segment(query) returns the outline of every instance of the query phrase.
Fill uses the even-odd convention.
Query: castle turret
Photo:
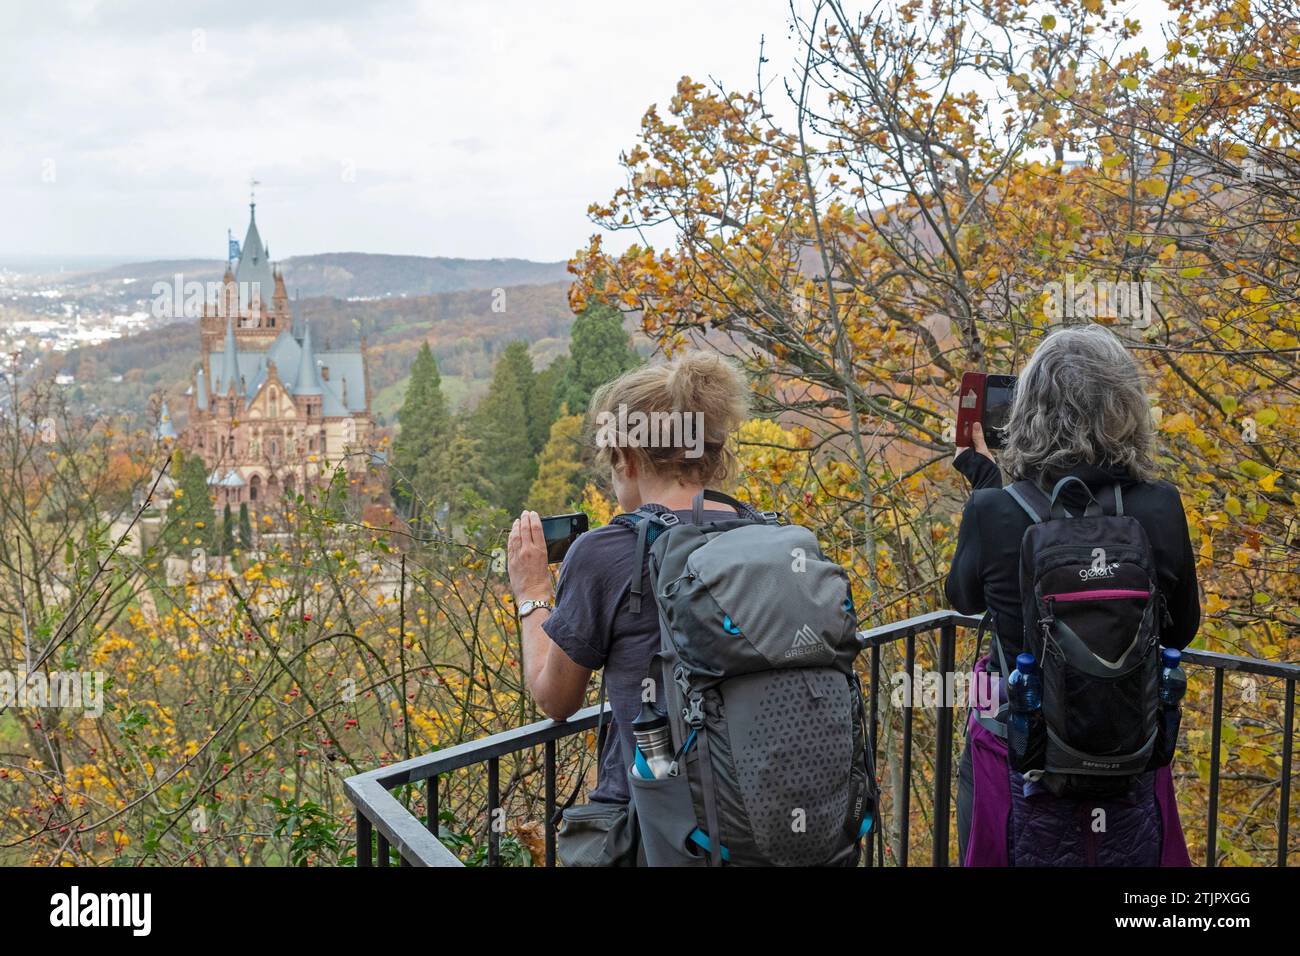
[[[171,420],[169,409],[165,398],[161,404],[158,424],[155,430],[155,438],[160,441],[171,442],[177,438],[177,434]]]
[[[238,282],[241,308],[249,308],[251,304],[267,301],[273,294],[275,282],[268,255],[255,220],[255,203],[250,203],[250,220],[235,276]]]
[[[318,396],[323,394],[324,389],[320,380],[312,344],[310,323],[304,320],[304,335],[302,343],[297,374],[293,387],[293,395]]]
[[[229,395],[232,390],[239,391],[240,387],[240,378],[238,364],[238,359],[234,331],[234,316],[228,318],[223,351],[221,374],[214,382],[216,394],[223,397]]]

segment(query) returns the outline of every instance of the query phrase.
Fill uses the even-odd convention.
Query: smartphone
[[[560,563],[576,538],[587,531],[590,525],[586,513],[572,513],[541,518],[546,546],[548,564]]]
[[[997,375],[980,372],[965,372],[961,380],[955,445],[968,448],[972,443],[971,426],[978,421],[982,426],[986,443],[990,449],[1001,448],[1003,443],[1003,430],[1008,419],[1016,381],[1015,376]]]
[[[981,421],[986,444],[991,449],[1001,448],[1004,443],[1004,430],[1009,418],[1016,380],[1015,376],[997,375],[990,374],[986,377]]]

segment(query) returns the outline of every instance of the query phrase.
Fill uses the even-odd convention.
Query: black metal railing
[[[593,728],[597,725],[598,708],[590,705],[566,721],[542,721],[346,778],[344,788],[357,813],[357,866],[388,866],[394,849],[404,866],[462,866],[461,860],[439,840],[439,777],[477,764],[487,764],[487,820],[493,820],[500,805],[500,758],[539,747],[544,747],[545,865],[555,866],[555,832],[551,822],[556,806],[557,741]],[[1296,688],[1300,665],[1189,649],[1182,656],[1187,664],[1214,670],[1205,866],[1215,866],[1217,846],[1221,737],[1226,672],[1281,679],[1285,684],[1276,859],[1278,867],[1287,863]],[[882,647],[903,640],[904,665],[910,687],[917,672],[916,637],[938,631],[933,668],[943,675],[955,672],[958,627],[977,628],[981,619],[941,610],[860,632],[868,648],[870,679],[869,701],[873,748],[878,740]],[[948,865],[952,816],[954,703],[945,693],[936,709],[931,864]],[[901,827],[896,864],[908,866],[912,779],[914,707],[904,707],[902,716],[901,779],[908,782],[894,796]],[[418,819],[389,791],[422,783],[425,789],[426,821]],[[885,842],[872,833],[867,838],[864,857],[867,865],[884,865]],[[499,828],[488,825],[487,865],[496,865],[500,859]]]

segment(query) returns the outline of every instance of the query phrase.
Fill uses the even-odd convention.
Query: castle
[[[314,346],[310,322],[294,315],[281,271],[273,266],[255,220],[255,203],[250,202],[250,220],[243,246],[228,261],[218,298],[205,304],[200,322],[201,362],[188,391],[188,422],[181,440],[182,448],[203,458],[217,509],[246,503],[251,511],[264,511],[277,505],[284,496],[307,492],[342,465],[351,477],[365,473],[373,424],[370,408],[370,386],[364,351],[321,351]]]

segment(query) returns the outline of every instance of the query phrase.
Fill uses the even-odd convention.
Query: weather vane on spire
[[[255,189],[261,182],[252,177],[251,176],[249,181],[250,193],[250,207],[255,206]]]

